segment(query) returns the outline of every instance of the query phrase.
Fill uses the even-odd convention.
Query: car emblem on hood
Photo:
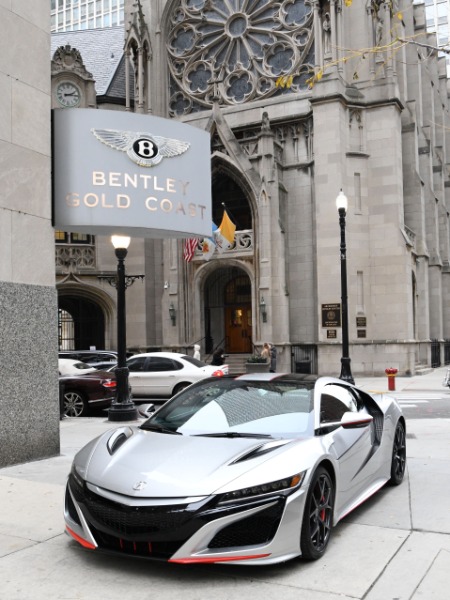
[[[147,482],[145,481],[139,481],[133,485],[133,490],[139,491],[143,489],[147,486]]]

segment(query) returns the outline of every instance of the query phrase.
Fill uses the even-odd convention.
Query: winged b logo
[[[152,167],[160,163],[163,158],[168,158],[180,155],[187,151],[190,146],[189,142],[153,135],[146,133],[108,129],[91,129],[91,131],[96,138],[107,146],[119,151],[126,152],[129,158],[138,165],[144,167]]]

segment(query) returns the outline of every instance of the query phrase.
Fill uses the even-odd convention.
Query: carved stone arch
[[[162,12],[161,21],[161,30],[164,35],[164,39],[166,39],[170,28],[170,22],[175,8],[181,2],[178,0],[167,0],[167,1]]]
[[[136,3],[137,10],[132,11],[130,15],[131,19],[126,32],[125,49],[128,43],[134,39],[139,47],[146,47],[151,58],[151,45],[149,31],[147,25],[148,18],[147,20],[142,10],[142,6],[139,0]]]
[[[230,180],[235,186],[241,190],[242,194],[246,201],[250,212],[249,219],[243,219],[245,224],[236,223],[238,230],[249,229],[254,229],[257,222],[257,203],[255,191],[251,183],[246,176],[232,160],[226,155],[219,153],[215,153],[212,158],[212,179],[213,201],[213,215],[218,210],[220,215],[220,207],[216,207],[217,198],[215,198],[215,194],[220,188],[220,178],[224,177]],[[237,208],[233,211],[232,201],[229,207],[225,201],[226,207],[231,212],[230,216],[233,220],[233,212],[240,213],[245,210],[244,206]]]
[[[81,53],[76,49],[67,44],[57,48],[53,55],[51,63],[52,103],[52,108],[60,107],[58,100],[57,90],[59,83],[64,83],[68,81],[74,84],[79,88],[80,96],[77,106],[84,108],[92,108],[96,107],[96,96],[95,81],[92,74],[85,67]]]
[[[134,73],[134,90],[135,110],[138,112],[151,112],[151,107],[149,89],[149,83],[151,79],[150,67],[150,63],[152,56],[152,51],[149,31],[147,25],[142,9],[141,3],[138,1],[136,5],[137,9],[130,14],[131,20],[126,32],[125,44],[124,51],[126,59],[126,82],[127,94],[129,94],[129,84],[130,78],[129,69],[132,68]],[[129,98],[127,98],[127,107],[130,106]]]
[[[78,298],[83,300],[87,300],[98,306],[104,316],[105,329],[104,333],[105,343],[105,347],[109,348],[114,346],[113,340],[115,339],[114,333],[116,309],[115,304],[111,296],[101,289],[85,283],[79,283],[73,281],[65,283],[57,284],[56,287],[58,295],[58,303],[61,298]]]
[[[88,299],[99,305],[108,320],[112,320],[116,312],[115,303],[111,297],[104,291],[99,288],[90,285],[86,283],[79,284],[71,282],[72,283],[57,284],[58,297],[70,295],[77,296]]]
[[[180,0],[169,0],[164,8],[161,21],[161,27],[167,52],[167,65],[170,76],[170,94],[169,111],[172,116],[178,116],[199,110],[207,110],[217,103],[221,105],[237,105],[300,91],[306,91],[308,74],[314,65],[313,28],[313,12],[311,0],[307,0],[303,3],[290,0],[276,3],[271,0],[249,3],[244,0],[238,0],[234,3],[218,3],[202,0],[194,3]],[[283,88],[276,86],[277,77],[294,73],[292,86]]]
[[[206,281],[211,274],[217,269],[217,263],[211,262],[207,262],[202,265],[195,271],[194,280],[194,287],[200,292],[202,291]],[[255,275],[253,264],[248,261],[244,261],[237,259],[230,258],[220,262],[220,267],[235,267],[244,271],[249,277],[251,281],[254,281]]]
[[[254,266],[251,262],[231,258],[225,260],[208,262],[200,266],[195,272],[193,283],[194,301],[201,309],[194,314],[194,330],[198,331],[199,335],[197,339],[202,338],[205,352],[209,353],[220,344],[222,344],[227,328],[227,306],[221,302],[214,307],[215,313],[212,318],[209,314],[212,305],[207,304],[207,297],[218,283],[217,292],[224,290],[227,284],[223,284],[228,278],[228,283],[233,281],[233,275],[239,278],[245,277],[250,289],[250,300],[245,309],[247,315],[255,315],[257,310],[257,292],[255,282]],[[248,346],[239,350],[231,348],[225,348],[226,351],[236,352],[251,352],[253,340],[257,332],[252,330],[252,324],[250,324],[250,330]],[[211,281],[216,273],[220,283]],[[219,324],[223,322],[223,330]]]

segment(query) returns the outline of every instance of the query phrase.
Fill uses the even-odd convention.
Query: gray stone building
[[[44,0],[27,3],[14,0],[0,4],[0,233],[1,247],[0,270],[0,377],[2,389],[0,396],[0,466],[59,454],[59,421],[57,347],[57,296],[55,287],[54,236],[51,219],[50,66],[48,58],[50,47],[48,3]]]
[[[449,119],[445,62],[434,49],[435,37],[425,33],[424,6],[405,1],[359,0],[348,7],[340,0],[290,0],[228,3],[210,0],[143,0],[125,3],[124,53],[114,49],[96,69],[84,35],[111,35],[111,31],[61,33],[52,37],[53,50],[64,45],[79,49],[83,68],[78,72],[67,62],[59,72],[53,59],[53,93],[63,80],[76,84],[81,92],[80,106],[92,106],[92,85],[96,85],[95,106],[175,118],[210,132],[214,223],[219,225],[225,207],[237,228],[234,247],[205,261],[199,247],[192,261],[184,261],[181,241],[133,240],[127,260],[127,271],[145,274],[145,281],[128,288],[128,345],[140,349],[159,347],[185,350],[200,341],[203,357],[220,345],[230,357],[248,355],[268,340],[278,348],[278,369],[338,374],[342,350],[340,232],[335,200],[341,188],[349,199],[346,223],[349,339],[353,376],[383,373],[386,367],[396,367],[401,374],[413,373],[421,366],[445,362],[449,327],[449,235],[447,146]],[[60,307],[74,333],[71,339],[79,346],[115,347],[115,296],[96,277],[115,268],[114,256],[107,239],[61,239],[57,246],[57,284]],[[293,76],[288,85],[276,85],[279,76]],[[107,63],[110,76],[101,80]],[[170,319],[169,306],[175,310],[175,319]]]

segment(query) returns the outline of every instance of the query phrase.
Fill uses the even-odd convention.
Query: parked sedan
[[[129,382],[133,396],[162,397],[169,398],[191,384],[198,381],[211,376],[222,376],[228,373],[228,365],[215,366],[209,365],[188,355],[169,352],[154,352],[135,355],[127,360],[127,364],[129,371]]]
[[[66,489],[64,513],[67,533],[87,549],[184,564],[211,563],[261,565],[277,563],[300,556],[311,561],[323,557],[331,538],[333,527],[349,513],[386,484],[399,485],[403,480],[406,464],[406,433],[404,417],[394,398],[383,394],[369,394],[341,380],[328,377],[316,378],[310,375],[259,373],[232,377],[212,378],[196,383],[167,402],[140,426],[126,425],[109,431],[89,443],[75,456]]]
[[[82,362],[69,359],[59,359],[59,368],[61,392],[63,394],[62,407],[62,411],[65,416],[74,417],[86,416],[93,408],[108,408],[115,397],[116,383],[115,373],[111,372],[98,370]]]
[[[82,375],[87,373],[96,371],[97,369],[95,367],[91,366],[86,363],[76,359],[64,358],[58,358],[58,368],[60,376],[77,375]]]
[[[97,350],[74,350],[70,351],[59,351],[59,358],[70,359],[74,359],[85,363],[97,369],[108,369],[111,367],[116,365],[117,361],[117,352],[113,351]],[[132,353],[129,354],[131,357]]]

